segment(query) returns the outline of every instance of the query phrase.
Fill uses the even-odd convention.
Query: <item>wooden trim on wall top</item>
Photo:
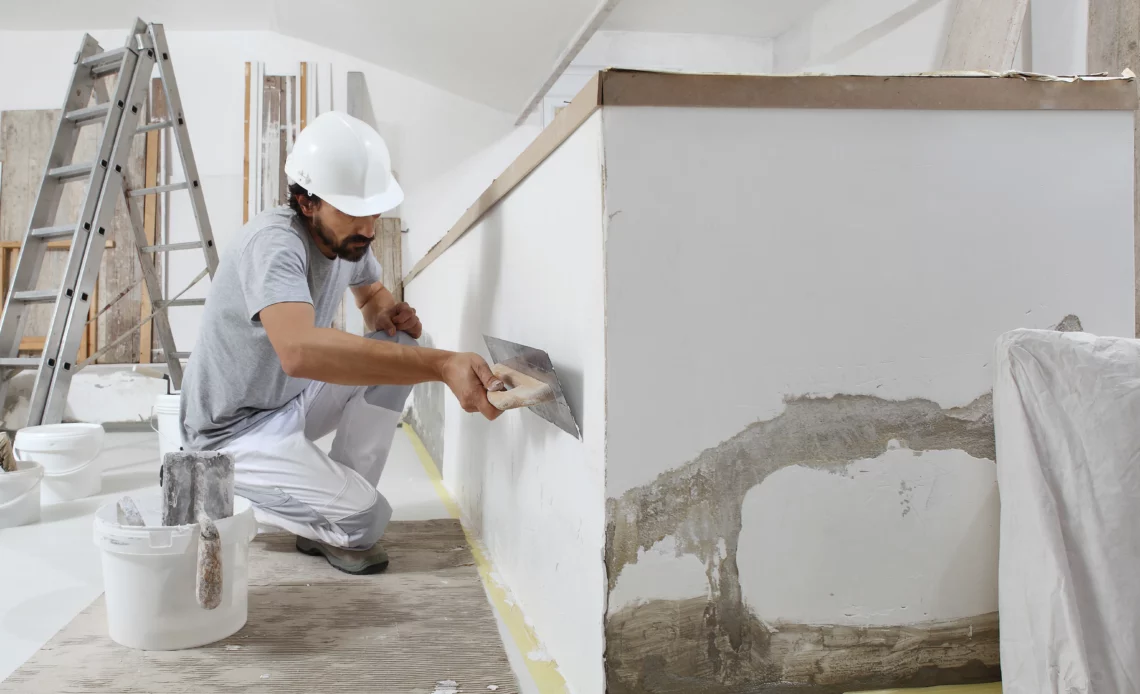
[[[722,75],[671,73],[613,69],[598,73],[491,185],[403,279],[405,287],[447,250],[576,131],[595,111],[604,106],[645,107],[794,108],[945,110],[1138,110],[1138,96],[1135,78],[1097,78],[1063,79],[1029,75],[956,74],[891,76],[759,75]]]

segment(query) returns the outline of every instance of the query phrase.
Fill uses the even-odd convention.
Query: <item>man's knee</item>
[[[353,549],[364,549],[373,546],[383,535],[387,526],[391,519],[393,511],[389,503],[379,492],[375,492],[374,500],[370,505],[359,512],[345,517],[339,520],[335,524],[346,537],[346,547]]]
[[[383,331],[376,331],[365,335],[366,338],[391,342],[395,342],[399,344],[410,346],[418,346],[418,341],[403,331],[397,331],[396,335],[392,336]]]

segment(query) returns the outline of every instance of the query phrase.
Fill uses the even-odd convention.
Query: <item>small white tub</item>
[[[84,498],[98,494],[101,489],[102,469],[97,459],[103,445],[104,429],[98,424],[76,423],[30,426],[18,431],[13,444],[15,457],[19,460],[33,460],[43,466],[42,503],[49,504]]]
[[[201,646],[226,638],[245,626],[248,612],[248,561],[249,543],[256,534],[257,527],[250,502],[239,497],[235,499],[235,516],[215,522],[222,542],[223,595],[221,604],[213,610],[203,609],[197,602],[196,584],[199,531],[197,524],[180,526],[161,526],[161,491],[154,489],[131,495],[149,527],[120,526],[115,502],[110,503],[97,510],[94,527],[94,541],[101,550],[109,637],[117,643],[140,650],[176,650]]]
[[[44,471],[38,463],[31,461],[18,461],[16,470],[9,472],[0,472],[0,528],[9,528],[39,522],[41,514],[41,506],[40,489]]]
[[[153,409],[154,413],[152,427],[157,431],[159,438],[159,461],[163,462],[167,453],[180,451],[182,444],[180,422],[180,394],[163,394],[158,396]]]

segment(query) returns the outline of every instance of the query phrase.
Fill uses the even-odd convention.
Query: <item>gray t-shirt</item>
[[[202,321],[184,378],[181,397],[181,416],[184,445],[188,450],[210,450],[219,448],[299,395],[311,381],[287,376],[259,320],[259,311],[275,303],[300,302],[313,304],[317,327],[330,327],[347,287],[371,284],[381,279],[381,267],[370,250],[360,262],[326,258],[317,248],[311,236],[291,209],[283,207],[263,212],[244,226],[233,248],[225,253],[213,278]]]

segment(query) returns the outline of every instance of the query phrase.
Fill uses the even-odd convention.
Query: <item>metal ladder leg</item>
[[[7,377],[22,368],[38,368],[29,409],[29,425],[40,423],[59,349],[74,300],[79,297],[84,307],[91,288],[77,283],[91,237],[97,238],[100,251],[105,240],[96,218],[99,196],[110,165],[111,154],[124,108],[130,80],[123,78],[133,75],[137,55],[126,47],[103,52],[91,36],[85,36],[76,57],[76,66],[61,113],[20,256],[0,321],[0,364]],[[39,358],[19,359],[18,354],[29,305],[54,302],[55,306],[44,348]],[[61,286],[51,290],[35,290],[41,272],[48,239],[71,237],[71,248]],[[57,225],[55,218],[64,183],[87,179],[87,190],[79,218],[73,222]],[[93,162],[72,163],[80,127],[102,121],[104,130]],[[114,72],[120,75],[110,100],[88,106],[92,94],[100,92],[98,80]],[[0,385],[0,403],[6,394],[8,381],[6,377]]]

